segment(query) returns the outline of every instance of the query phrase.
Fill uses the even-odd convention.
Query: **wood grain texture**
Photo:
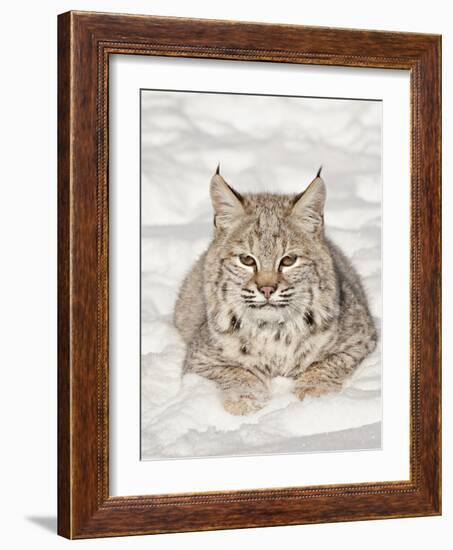
[[[58,532],[65,537],[74,538],[341,521],[440,514],[440,421],[440,307],[441,147],[440,124],[440,37],[431,35],[157,17],[71,12],[59,16],[59,123],[58,134],[59,244],[59,340],[58,395],[59,399]],[[110,54],[134,54],[312,64],[410,70],[411,78],[411,335],[411,444],[409,481],[278,489],[122,497],[109,497],[108,470],[108,62]]]
[[[69,48],[70,19],[67,15],[60,17],[58,31],[58,188],[58,532],[70,535],[71,496],[70,491],[70,438],[71,434],[70,411],[70,295],[69,272],[69,231],[70,221],[69,217],[70,179],[70,81]]]

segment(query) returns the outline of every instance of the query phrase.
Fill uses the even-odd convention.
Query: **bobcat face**
[[[315,269],[316,259],[310,257],[310,247],[302,247],[303,239],[295,230],[289,231],[287,227],[280,230],[280,238],[273,238],[273,246],[268,246],[266,233],[260,232],[256,220],[252,220],[239,230],[242,237],[233,240],[230,247],[226,246],[228,253],[221,263],[222,269],[227,280],[223,299],[240,303],[247,312],[247,316],[279,320],[291,315],[298,315],[304,307],[308,305],[311,287],[316,277]],[[270,218],[267,224],[272,225]]]
[[[211,250],[209,264],[218,274],[218,281],[221,285],[221,293],[217,295],[220,309],[227,305],[236,318],[283,322],[291,317],[307,317],[313,296],[313,287],[319,279],[319,272],[331,268],[330,258],[323,241],[323,209],[325,197],[324,182],[318,176],[303,193],[296,196],[268,194],[241,195],[231,188],[219,174],[215,174],[211,183],[211,194],[215,216],[215,230],[214,245]]]

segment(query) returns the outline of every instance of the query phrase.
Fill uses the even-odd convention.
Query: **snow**
[[[144,91],[142,97],[142,459],[373,449],[381,447],[381,344],[360,366],[341,392],[299,402],[291,391],[291,381],[281,378],[274,379],[272,398],[265,408],[251,415],[236,417],[224,411],[215,383],[193,374],[181,377],[185,346],[172,323],[173,306],[180,283],[194,261],[209,243],[212,232],[212,213],[208,191],[210,178],[219,161],[225,178],[239,191],[261,191],[300,192],[311,181],[321,163],[327,187],[326,224],[328,234],[349,256],[362,277],[379,331],[381,319],[381,103],[368,101],[250,96]]]

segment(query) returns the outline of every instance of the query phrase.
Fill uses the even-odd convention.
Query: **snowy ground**
[[[240,191],[301,192],[314,176],[321,163],[327,187],[326,225],[328,233],[350,257],[362,277],[379,330],[381,318],[381,104],[377,102],[181,93],[145,91],[142,96],[142,453],[143,459],[366,449],[379,448],[381,444],[381,345],[365,360],[341,393],[296,401],[287,379],[275,379],[273,397],[267,407],[252,415],[238,418],[225,412],[214,383],[192,374],[181,377],[185,347],[171,321],[176,294],[182,279],[195,259],[206,247],[211,237],[212,214],[208,191],[210,178],[219,160],[225,178]]]

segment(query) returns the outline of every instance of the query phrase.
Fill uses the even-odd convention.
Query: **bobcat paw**
[[[335,390],[333,387],[329,387],[322,385],[316,386],[304,386],[296,387],[295,393],[298,399],[302,401],[305,397],[310,395],[316,397],[317,397]]]
[[[250,414],[259,410],[264,407],[264,403],[259,401],[255,398],[251,396],[227,396],[223,402],[224,409],[229,413],[238,416]]]

